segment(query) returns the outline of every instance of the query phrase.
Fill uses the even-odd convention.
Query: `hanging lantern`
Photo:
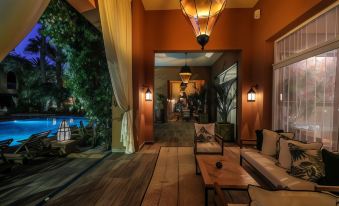
[[[181,91],[185,91],[185,90],[187,87],[187,83],[181,82],[180,86],[181,90]]]
[[[148,101],[152,101],[152,94],[150,89],[148,87],[145,94],[145,100]]]
[[[182,67],[179,74],[181,78],[183,83],[187,84],[189,81],[191,77],[192,73],[189,66],[187,66],[187,51],[185,54],[185,66]]]
[[[58,129],[57,136],[57,141],[66,141],[71,139],[71,131],[69,126],[66,121],[67,120],[62,120]]]
[[[253,88],[254,87],[251,87],[247,95],[247,101],[250,102],[255,102],[256,98],[256,93]]]
[[[202,51],[209,40],[209,37],[212,31],[214,26],[223,10],[226,4],[226,0],[180,0],[181,8],[188,21],[192,24],[198,43],[201,45]]]

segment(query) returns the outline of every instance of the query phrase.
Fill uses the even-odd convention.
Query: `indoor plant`
[[[232,110],[236,109],[237,83],[237,78],[234,78],[230,80],[221,84],[215,84],[215,88],[217,95],[217,111],[219,115],[221,121],[217,123],[216,132],[223,137],[225,141],[234,141],[234,124],[228,122],[227,120]]]

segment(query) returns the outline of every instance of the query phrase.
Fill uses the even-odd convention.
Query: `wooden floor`
[[[142,205],[144,206],[165,205],[173,206],[178,205],[193,205],[197,206],[204,205],[204,191],[202,185],[201,177],[196,175],[195,174],[195,161],[192,147],[162,147],[159,156],[154,173],[153,177],[145,195]]]
[[[193,169],[192,154],[185,154],[186,151],[179,148],[172,148],[178,151],[177,154],[182,154],[177,162],[173,164],[173,157],[170,168],[166,167],[168,164],[161,161],[163,158],[158,159],[160,148],[166,146],[170,147],[193,146],[193,123],[185,122],[175,122],[165,124],[155,125],[155,135],[156,143],[152,145],[145,145],[141,151],[131,155],[119,154],[112,154],[105,158],[101,162],[47,202],[47,205],[118,205],[130,206],[139,205],[192,205],[186,203],[196,198],[197,205],[200,205],[203,195],[197,194],[203,186],[199,187],[199,176],[196,176]],[[22,191],[19,190],[21,182],[18,183],[16,191],[9,186],[0,191],[0,205],[5,205],[2,200],[11,200],[12,205],[34,205],[33,201],[29,201],[30,197],[23,195],[28,188]],[[46,173],[32,172],[32,177],[30,181],[31,190],[38,190],[46,182],[59,184],[60,178],[55,178],[59,172],[63,169],[63,165],[68,165],[64,163],[61,166],[53,165],[54,169],[50,168],[50,174]],[[149,189],[156,188],[152,191],[160,191],[161,197],[150,197],[146,192],[153,176],[153,173],[157,164],[162,166],[157,174],[164,174],[168,181],[173,174],[179,180],[171,186],[169,191],[164,187],[160,187],[165,191],[160,190],[158,185],[151,184]],[[231,148],[225,147],[225,155],[232,155],[239,162],[239,148],[235,147]],[[71,177],[73,166],[70,168],[64,168]],[[170,195],[176,195],[177,198],[169,202]],[[150,204],[155,198],[157,203],[162,202],[165,204]],[[7,198],[3,191],[7,194],[15,194]],[[161,182],[162,185],[167,185],[172,183]],[[242,197],[242,195],[236,194],[232,196]],[[164,181],[160,176],[157,180]],[[6,183],[2,181],[1,186]],[[19,195],[16,199],[14,195]],[[35,178],[39,180],[36,183]]]
[[[87,153],[90,158],[78,157],[75,153],[72,158],[49,157],[36,160],[28,165],[17,165],[11,168],[11,171],[6,172],[2,171],[0,174],[0,205],[35,205],[39,202],[46,196],[52,192],[59,189],[59,188],[93,164],[98,161],[99,157],[104,156],[97,153],[103,154],[98,150],[96,153],[92,152],[91,154]]]

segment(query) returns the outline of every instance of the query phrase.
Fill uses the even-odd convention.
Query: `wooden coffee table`
[[[196,155],[196,160],[201,173],[205,190],[205,205],[208,206],[208,191],[214,189],[214,183],[218,183],[222,189],[227,190],[247,190],[249,184],[254,185],[259,185],[245,170],[240,164],[233,159],[226,157],[228,156],[212,155]],[[221,161],[224,166],[220,169],[216,168],[216,161]]]

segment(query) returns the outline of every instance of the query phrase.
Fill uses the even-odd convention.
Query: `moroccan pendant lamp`
[[[181,90],[181,91],[185,91],[185,90],[187,87],[187,83],[181,82],[180,86]]]
[[[180,0],[181,9],[186,17],[186,19],[192,24],[198,43],[201,45],[202,51],[209,40],[209,37],[212,31],[214,26],[216,23],[226,4],[226,0]]]
[[[189,66],[187,66],[187,51],[185,54],[185,66],[182,67],[179,74],[181,78],[183,83],[187,84],[189,81],[192,74],[192,73]]]

